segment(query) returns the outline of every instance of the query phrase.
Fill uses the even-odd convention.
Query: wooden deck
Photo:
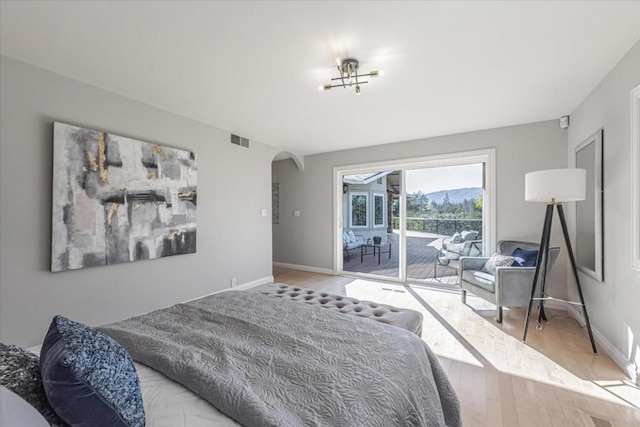
[[[446,267],[438,266],[436,270],[438,276],[434,277],[434,269],[437,255],[440,250],[443,236],[424,233],[411,233],[407,238],[407,275],[408,279],[424,281],[430,283],[435,282],[439,284],[453,285],[458,284],[457,271]],[[395,233],[387,233],[387,239],[391,246],[391,258],[387,253],[383,253],[388,249],[384,245],[379,264],[377,255],[373,256],[372,249],[368,247],[368,255],[364,255],[361,263],[361,249],[351,250],[349,260],[344,256],[343,271],[373,274],[388,277],[399,277],[399,235]]]

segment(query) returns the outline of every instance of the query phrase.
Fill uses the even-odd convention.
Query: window
[[[369,226],[368,219],[368,205],[369,201],[368,198],[369,194],[365,192],[350,192],[350,228],[366,228]]]
[[[374,193],[374,201],[373,212],[374,216],[373,223],[374,228],[385,227],[385,197],[384,193]]]

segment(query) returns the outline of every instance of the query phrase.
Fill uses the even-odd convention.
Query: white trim
[[[399,233],[400,231],[398,254],[399,270],[399,279],[403,281],[407,281],[407,266],[406,242],[407,240],[406,229],[407,207],[406,198],[407,170],[401,170],[400,177],[401,188],[399,202]]]
[[[640,270],[640,84],[631,91],[631,155],[632,163],[631,167],[632,175],[632,194],[631,198],[632,206],[632,246],[632,264],[633,268]]]
[[[576,257],[577,269],[596,280],[600,282],[604,282],[604,257],[603,234],[603,217],[604,213],[603,204],[603,183],[603,128],[601,128],[574,148],[575,162],[578,168],[578,152],[591,144],[595,144],[594,197],[594,201],[595,228],[594,233],[595,269],[593,270],[582,264],[580,264],[579,247],[577,243],[578,235],[578,215],[580,211],[579,206],[582,203],[586,203],[586,201],[580,201],[576,202],[575,215],[575,227],[576,244],[573,249]]]
[[[365,273],[359,272],[345,271],[341,273],[341,277],[349,277],[361,279],[371,280],[380,282],[385,283],[403,284],[407,282],[402,280],[398,277],[384,276],[376,274]]]
[[[272,274],[271,276],[267,276],[259,279],[244,283],[232,288],[234,290],[245,290],[265,284],[274,282],[274,277]]]
[[[545,308],[549,308],[563,311],[567,311],[567,306],[569,305],[564,302],[560,301],[549,300],[544,303]]]
[[[354,229],[364,229],[369,228],[370,206],[370,191],[348,191],[347,195],[349,210],[349,228]],[[365,225],[353,225],[352,206],[352,196],[365,196],[366,200],[365,205],[365,221],[366,221]]]
[[[386,192],[374,190],[372,192],[372,207],[371,211],[372,227],[373,229],[380,228],[386,228],[387,216],[386,196]],[[382,197],[382,223],[378,225],[375,222],[375,207],[376,197]]]
[[[190,299],[182,302],[182,303],[186,303],[190,302],[209,296],[224,292],[231,291],[241,291],[245,290],[265,284],[272,283],[274,282],[274,277],[271,275],[258,279],[248,282],[244,283],[233,288],[227,288],[223,289],[207,294]]]
[[[483,201],[485,213],[489,220],[483,221],[485,228],[483,243],[485,254],[495,252],[497,231],[496,224],[497,213],[496,192],[496,148],[491,148],[477,150],[448,153],[422,157],[415,157],[359,164],[338,166],[333,166],[334,218],[334,274],[339,274],[343,270],[341,230],[343,226],[342,177],[348,174],[370,173],[378,171],[400,170],[402,180],[400,200],[406,200],[406,183],[405,170],[411,169],[477,163],[485,163],[485,188]],[[404,268],[405,248],[399,247],[400,279],[406,282],[406,268]],[[401,226],[401,241],[406,240],[406,231]],[[401,223],[404,223],[405,212],[400,211]],[[401,207],[405,204],[401,203]]]
[[[336,275],[332,269],[321,268],[317,267],[302,265],[278,262],[273,262],[273,266],[297,270],[330,275]]]
[[[635,382],[639,376],[640,372],[637,372],[634,363],[630,362],[604,335],[591,325],[593,335],[596,342],[607,354],[628,376],[631,380]],[[586,324],[580,311],[573,305],[567,305],[568,309],[567,310],[568,314],[576,320],[583,329]],[[588,338],[586,328],[584,332],[587,340],[584,345],[588,347]]]

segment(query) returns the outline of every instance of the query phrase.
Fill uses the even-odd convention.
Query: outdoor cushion
[[[356,242],[356,237],[353,231],[352,230],[348,230],[349,242],[352,243]]]
[[[363,245],[365,243],[363,242],[351,242],[353,243],[348,243],[345,245],[344,246],[345,249],[349,250],[357,248]]]
[[[473,270],[463,270],[462,275],[463,280],[477,286],[490,292],[495,293],[495,277],[492,275],[481,271]]]
[[[478,236],[479,232],[477,231],[462,231],[461,236],[463,241],[465,241],[476,240]]]
[[[450,243],[446,244],[445,250],[446,252],[446,258],[448,259],[455,260],[459,259],[461,255],[464,255],[465,245],[467,245],[463,242],[464,243]]]
[[[450,243],[454,243],[455,244],[460,243],[463,241],[462,236],[460,233],[456,232],[451,238]]]

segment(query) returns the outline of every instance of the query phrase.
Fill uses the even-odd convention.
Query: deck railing
[[[409,217],[407,220],[407,230],[451,236],[456,232],[459,232],[465,230],[474,230],[479,232],[479,238],[482,239],[482,219],[463,219],[435,218],[421,218]],[[399,218],[393,217],[393,229],[399,229]]]

